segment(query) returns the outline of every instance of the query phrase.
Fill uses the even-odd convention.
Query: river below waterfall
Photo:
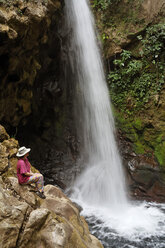
[[[165,248],[165,204],[161,204],[150,202],[143,202],[135,201],[130,203],[129,207],[125,208],[120,207],[120,209],[115,210],[110,208],[98,207],[89,206],[80,201],[76,202],[83,207],[83,211],[81,213],[85,218],[89,226],[90,232],[100,240],[105,248]],[[71,200],[76,201],[75,198]]]

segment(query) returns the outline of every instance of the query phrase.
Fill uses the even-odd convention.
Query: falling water
[[[108,90],[106,84],[102,62],[96,37],[94,20],[87,0],[65,0],[67,23],[70,36],[68,51],[70,59],[71,74],[75,76],[75,91],[76,107],[77,125],[82,146],[79,163],[81,163],[83,170],[81,174],[77,179],[73,187],[73,193],[71,197],[83,206],[83,214],[89,222],[92,232],[103,241],[105,248],[114,247],[129,247],[133,248],[137,247],[160,248],[165,248],[165,205],[161,205],[148,203],[130,203],[127,198],[126,193],[125,179],[119,153],[116,145],[114,133],[115,133],[114,122],[110,105]]]
[[[74,55],[71,56],[72,63],[77,68],[74,68],[77,74],[77,91],[79,102],[79,110],[81,108],[81,120],[83,149],[82,149],[81,154],[85,168],[84,172],[81,175],[76,182],[75,187],[79,189],[79,193],[84,201],[94,204],[103,204],[112,206],[126,203],[126,193],[123,173],[119,153],[116,144],[114,134],[115,131],[112,113],[110,106],[109,95],[105,79],[102,62],[97,43],[94,27],[94,21],[90,9],[86,0],[66,0],[66,8],[67,22],[72,30],[72,47],[74,47]]]

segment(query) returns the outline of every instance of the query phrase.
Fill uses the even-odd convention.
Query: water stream
[[[142,203],[131,203],[127,197],[127,189],[123,170],[119,152],[115,140],[115,129],[113,117],[110,104],[110,98],[104,74],[103,65],[99,49],[94,20],[87,0],[65,0],[65,10],[68,28],[71,31],[69,55],[71,68],[76,80],[75,84],[76,114],[78,120],[77,125],[82,146],[79,161],[83,169],[80,176],[76,180],[72,188],[72,194],[71,198],[83,206],[83,213],[88,221],[92,231],[97,237],[101,239],[105,247],[141,247],[141,241],[147,247],[165,247],[163,236],[165,233],[165,218],[164,211],[165,207],[161,205]],[[154,246],[159,238],[159,245],[163,242],[163,246]],[[157,241],[152,241],[154,236]]]
[[[87,3],[85,0],[78,1],[74,0],[66,1],[66,4],[68,22],[73,29],[72,36],[72,47],[75,48],[71,58],[73,60],[72,64],[76,63],[77,84],[78,89],[77,91],[79,102],[81,117],[77,114],[83,124],[79,130],[81,129],[81,138],[83,145],[81,153],[83,162],[85,165],[85,169],[82,175],[78,179],[75,186],[80,189],[79,195],[81,194],[82,199],[86,199],[89,203],[98,204],[98,205],[103,202],[108,206],[113,204],[115,208],[119,204],[126,204],[126,192],[124,178],[119,153],[116,144],[114,134],[115,131],[113,118],[110,106],[109,96],[104,74],[102,63],[99,50],[97,44],[95,32],[93,27],[94,21]]]

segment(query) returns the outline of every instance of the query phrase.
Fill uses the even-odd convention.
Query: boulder
[[[13,177],[8,177],[6,181],[7,182],[10,184],[10,189],[14,190],[16,193],[18,195],[28,204],[33,207],[37,206],[38,202],[37,203],[37,198],[38,198],[36,194],[32,193],[36,190],[34,186],[28,185],[20,185],[18,182],[17,178]]]
[[[16,198],[9,194],[9,191],[4,189],[3,187],[2,180],[0,182],[0,232],[1,236],[0,241],[0,247],[7,248],[17,247],[17,241],[19,237],[22,226],[28,209],[28,205],[27,203],[18,201]]]
[[[41,207],[48,208],[49,210],[54,212],[54,213],[64,217],[68,220],[70,220],[71,217],[76,214],[77,215],[79,214],[79,210],[73,204],[70,199],[66,197],[66,195],[61,192],[61,190],[54,186],[50,185],[46,185],[44,190],[46,197],[46,199],[41,203]]]
[[[130,186],[132,196],[136,197],[137,199],[141,199],[151,201],[161,202],[165,202],[165,196],[164,192],[165,186],[165,182],[164,178],[165,172],[164,170],[159,168],[155,163],[153,158],[146,158],[145,156],[139,155],[129,160],[127,169],[129,176],[129,188]]]
[[[8,138],[10,139],[6,139],[2,142],[2,146],[3,145],[6,147],[7,151],[9,154],[9,158],[11,158],[15,156],[16,156],[17,150],[18,152],[18,148],[19,146],[18,141],[13,138]]]
[[[152,200],[160,202],[164,202],[165,200],[165,184],[163,184],[159,181],[155,181],[152,186],[153,187],[150,187],[147,193]]]
[[[0,187],[0,219],[2,220],[0,223],[0,230],[3,235],[0,245],[0,247],[8,248],[12,247],[29,248],[37,248],[35,247],[49,248],[103,248],[100,242],[94,236],[90,234],[87,223],[86,223],[84,218],[79,215],[79,211],[71,201],[57,187],[51,185],[45,186],[45,193],[47,198],[35,204],[35,199],[36,197],[34,193],[30,192],[30,186],[19,186],[16,178],[8,177],[8,184],[4,183],[0,177],[0,183],[2,190]],[[4,185],[8,185],[6,190],[2,189]],[[41,208],[38,208],[39,204]]]
[[[31,192],[31,185],[26,185],[22,186],[18,184],[17,178],[12,177],[7,177],[4,182],[0,177],[0,231],[3,237],[0,243],[0,247],[8,248],[12,247],[29,248],[37,248],[35,247],[49,248],[104,248],[101,244],[89,231],[88,226],[84,218],[80,216],[79,211],[71,201],[61,190],[54,186],[50,185],[45,186],[46,199],[37,198],[34,192]]]
[[[67,223],[66,227],[69,233],[66,236],[68,240],[67,241],[68,246],[66,247],[70,248],[74,247],[74,243],[76,239],[79,245],[79,248],[87,247],[91,248],[102,247],[101,243],[95,238],[90,234],[88,226],[84,218],[85,217],[80,216],[80,214],[79,210],[73,202],[68,198],[67,198],[65,194],[61,192],[61,190],[54,186],[50,185],[46,185],[45,188],[45,192],[46,198],[45,200],[41,202],[41,206],[39,207],[48,209],[51,213],[61,217],[63,221]],[[65,233],[64,229],[62,232]],[[63,243],[66,243],[66,239],[65,242]],[[61,246],[64,247],[66,246]]]
[[[9,135],[7,133],[5,129],[1,124],[0,127],[0,142],[4,141],[5,140],[9,139]]]
[[[59,223],[59,222],[54,215],[54,219],[53,217],[48,209],[43,208],[41,209],[37,209],[31,212],[27,223],[25,227],[24,233],[21,240],[20,244],[20,248],[29,247],[33,248],[38,247],[56,248],[63,247],[67,244],[68,236],[67,225],[64,223]]]
[[[4,173],[9,167],[8,155],[6,147],[0,143],[0,175]]]
[[[16,177],[16,167],[17,161],[16,154],[18,150],[19,144],[18,146],[18,141],[13,138],[10,138],[6,131],[4,127],[0,125],[0,162],[0,175],[5,173],[9,175],[15,175]]]

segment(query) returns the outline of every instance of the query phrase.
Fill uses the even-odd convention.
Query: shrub
[[[113,103],[129,114],[134,108],[134,111],[141,107],[150,100],[151,96],[158,94],[164,84],[165,73],[165,69],[164,65],[165,59],[164,45],[165,39],[165,24],[157,24],[146,29],[146,33],[144,37],[141,35],[137,37],[137,38],[141,44],[141,58],[134,58],[131,52],[127,50],[123,50],[119,58],[113,61],[114,66],[113,70],[109,72],[108,76],[108,80],[112,99]]]

